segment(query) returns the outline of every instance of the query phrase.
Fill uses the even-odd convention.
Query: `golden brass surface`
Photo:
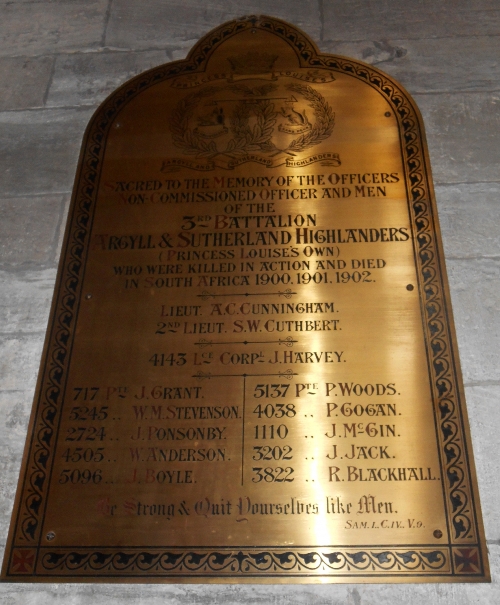
[[[200,40],[187,59],[151,70],[125,84],[103,103],[90,122],[82,149],[3,572],[7,581],[170,582],[488,582],[489,572],[462,385],[427,150],[419,111],[402,87],[379,70],[350,59],[320,54],[304,33],[279,20],[257,16],[227,23]]]

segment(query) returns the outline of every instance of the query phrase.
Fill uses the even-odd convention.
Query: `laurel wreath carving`
[[[335,122],[335,114],[323,96],[309,85],[292,84],[287,86],[288,90],[295,92],[306,98],[313,110],[316,120],[311,129],[295,139],[284,149],[278,149],[272,141],[272,137],[277,116],[272,100],[251,98],[261,94],[268,94],[275,86],[258,87],[253,89],[244,85],[234,85],[231,90],[244,94],[249,100],[236,105],[230,119],[231,129],[235,136],[228,142],[226,149],[222,151],[218,149],[215,140],[208,141],[199,136],[190,126],[189,121],[199,103],[205,98],[212,96],[219,88],[211,86],[187,96],[179,102],[172,114],[170,128],[174,143],[188,154],[210,158],[220,154],[235,156],[257,151],[268,152],[284,152],[292,155],[320,143],[331,135]],[[256,124],[250,125],[250,114],[256,119]]]
[[[292,84],[286,87],[304,96],[309,102],[315,114],[316,121],[311,130],[295,139],[290,143],[286,150],[290,152],[298,152],[315,145],[329,137],[332,133],[335,122],[335,114],[322,95],[308,85]]]
[[[170,128],[173,138],[174,143],[188,154],[194,154],[198,157],[213,157],[219,153],[214,140],[209,142],[198,136],[189,126],[189,118],[202,99],[211,96],[217,91],[217,87],[208,87],[204,89],[187,96],[179,102],[172,114]]]

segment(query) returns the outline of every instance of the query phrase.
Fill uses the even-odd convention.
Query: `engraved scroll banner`
[[[421,117],[402,86],[375,68],[346,58],[320,54],[307,36],[289,24],[262,16],[228,22],[200,40],[187,59],[155,68],[124,84],[101,105],[88,126],[81,154],[3,570],[4,581],[171,582],[481,582],[490,578],[439,228]]]

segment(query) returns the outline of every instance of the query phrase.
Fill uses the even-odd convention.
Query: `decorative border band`
[[[194,573],[221,576],[239,576],[256,575],[277,576],[286,573],[298,576],[311,575],[351,574],[358,571],[366,575],[379,575],[385,573],[449,574],[451,569],[450,554],[447,548],[432,548],[405,549],[369,548],[359,550],[354,548],[276,549],[255,548],[251,549],[165,549],[153,548],[97,549],[41,549],[37,568],[37,575],[51,574],[64,575],[108,575],[165,574],[181,577]],[[32,567],[34,562],[24,553],[24,559],[18,558],[18,573],[22,573],[21,564]]]

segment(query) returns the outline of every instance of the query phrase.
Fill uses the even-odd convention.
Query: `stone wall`
[[[196,40],[218,24],[245,14],[268,14],[290,21],[307,32],[324,51],[351,56],[373,64],[397,78],[414,97],[424,117],[434,175],[471,424],[493,579],[492,585],[397,585],[261,586],[0,584],[0,604],[58,604],[155,605],[167,602],[176,605],[252,603],[264,605],[313,604],[365,605],[402,602],[408,605],[499,603],[500,518],[497,446],[500,429],[500,321],[500,228],[499,124],[500,120],[500,3],[496,0],[305,0],[215,0],[209,3],[195,0],[1,0],[0,5],[0,441],[0,544],[5,543],[48,314],[67,209],[84,127],[99,103],[117,86],[141,71],[184,56]]]

